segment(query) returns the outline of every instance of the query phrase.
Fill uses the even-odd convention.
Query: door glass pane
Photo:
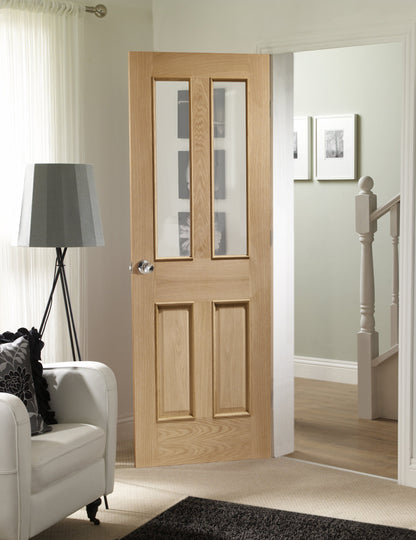
[[[156,256],[160,258],[173,257],[191,257],[191,203],[190,146],[189,81],[155,81],[155,140],[156,162],[156,219],[157,241]]]
[[[242,256],[247,255],[247,196],[246,127],[246,83],[242,81],[213,81],[213,88],[213,199],[214,215],[213,248],[214,256]]]

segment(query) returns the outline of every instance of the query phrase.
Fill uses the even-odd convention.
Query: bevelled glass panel
[[[247,170],[246,147],[247,134],[246,117],[246,83],[242,81],[214,81],[212,86],[213,90],[212,100],[213,104],[212,118],[213,148],[212,162],[213,166],[213,217],[212,221],[213,233],[213,256],[247,256]]]
[[[157,235],[156,254],[157,258],[164,258],[191,257],[192,252],[191,215],[191,199],[190,144],[189,81],[155,81],[155,141],[156,163],[156,227]]]

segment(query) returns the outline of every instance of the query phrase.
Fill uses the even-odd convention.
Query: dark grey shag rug
[[[192,497],[188,497],[126,536],[121,540],[206,540],[210,539],[245,540],[301,539],[308,540],[400,540],[416,539],[416,531],[405,529],[298,513]]]

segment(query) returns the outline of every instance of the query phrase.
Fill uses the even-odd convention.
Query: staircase
[[[377,197],[372,191],[374,184],[372,177],[366,176],[360,179],[358,184],[360,191],[356,198],[356,230],[359,235],[361,246],[360,291],[360,330],[357,336],[358,388],[358,409],[359,417],[365,419],[373,419],[380,418],[397,419],[398,383],[398,345],[399,269],[400,203],[400,195],[396,196],[383,206],[377,209]],[[378,333],[375,329],[375,297],[373,255],[372,248],[378,220],[389,213],[390,216],[390,233],[392,238],[393,258],[393,270],[392,301],[390,309],[391,327],[391,348],[379,355],[379,338]]]

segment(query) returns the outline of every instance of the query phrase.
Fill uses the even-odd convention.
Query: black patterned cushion
[[[25,405],[29,415],[32,435],[43,433],[51,429],[44,421],[38,411],[38,407],[32,373],[29,342],[24,335],[11,342],[0,344],[0,391],[15,395],[21,399]]]
[[[49,407],[50,396],[46,379],[43,376],[43,366],[41,362],[41,351],[44,345],[40,335],[34,327],[30,330],[20,327],[16,333],[10,332],[6,332],[0,335],[0,344],[11,342],[22,336],[26,337],[29,343],[32,374],[35,389],[39,412],[46,423],[47,424],[56,424],[55,413]]]

